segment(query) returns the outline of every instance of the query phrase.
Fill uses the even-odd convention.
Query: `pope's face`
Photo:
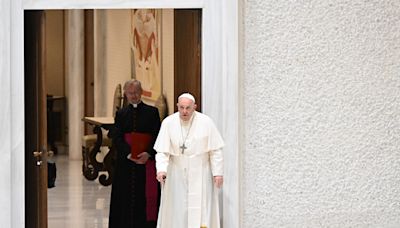
[[[190,119],[197,106],[196,105],[192,100],[188,98],[183,97],[178,100],[177,106],[179,113],[181,119],[185,121],[191,120]]]
[[[138,104],[141,100],[142,90],[136,85],[132,84],[128,86],[125,89],[125,94],[129,103],[136,104]]]

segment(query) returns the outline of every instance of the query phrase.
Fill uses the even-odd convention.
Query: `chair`
[[[168,114],[168,110],[166,98],[161,94],[156,101],[154,106],[158,109],[161,122]]]
[[[82,136],[82,148],[83,166],[82,168],[84,176],[89,180],[95,180],[99,174],[93,170],[101,169],[101,167],[92,167],[95,166],[101,166],[101,163],[94,161],[90,157],[90,153],[94,146],[97,140],[97,134],[91,134]],[[122,104],[122,89],[120,84],[118,84],[115,89],[114,93],[113,104],[113,116],[115,116],[116,112],[121,108]],[[110,150],[112,146],[112,139],[107,134],[103,134],[101,147],[107,146]]]

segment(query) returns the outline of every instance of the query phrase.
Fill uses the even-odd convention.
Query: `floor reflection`
[[[97,180],[93,181],[89,181],[84,178],[82,174],[82,163],[80,160],[76,161],[68,160],[68,157],[64,155],[58,155],[52,158],[56,162],[57,170],[57,177],[55,187],[48,190],[48,228],[107,228],[108,226],[109,202],[111,186],[102,186]]]

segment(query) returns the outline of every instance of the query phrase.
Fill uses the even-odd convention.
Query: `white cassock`
[[[157,228],[199,228],[202,226],[209,228],[220,228],[218,197],[218,188],[214,185],[213,176],[223,176],[223,161],[222,150],[224,143],[219,133],[212,120],[207,116],[198,112],[194,112],[191,119],[185,122],[181,121],[178,112],[169,116],[163,121],[159,134],[155,143],[154,148],[157,152],[156,157],[156,164],[157,172],[167,172],[167,178],[162,190]],[[182,145],[184,144],[186,148],[182,154]]]

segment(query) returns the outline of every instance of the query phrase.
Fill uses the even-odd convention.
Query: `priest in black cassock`
[[[142,102],[141,97],[142,93],[142,89],[140,81],[133,79],[126,82],[123,88],[124,92],[129,104],[118,111],[115,117],[115,132],[113,138],[113,145],[116,146],[117,157],[114,168],[110,205],[109,228],[155,228],[157,219],[159,203],[160,188],[156,179],[155,160],[155,153],[153,146],[160,128],[160,120],[157,108],[148,105]],[[131,148],[129,143],[134,143],[129,136],[131,132],[146,133],[152,136],[150,144],[146,152],[140,153],[137,158],[130,158]]]

